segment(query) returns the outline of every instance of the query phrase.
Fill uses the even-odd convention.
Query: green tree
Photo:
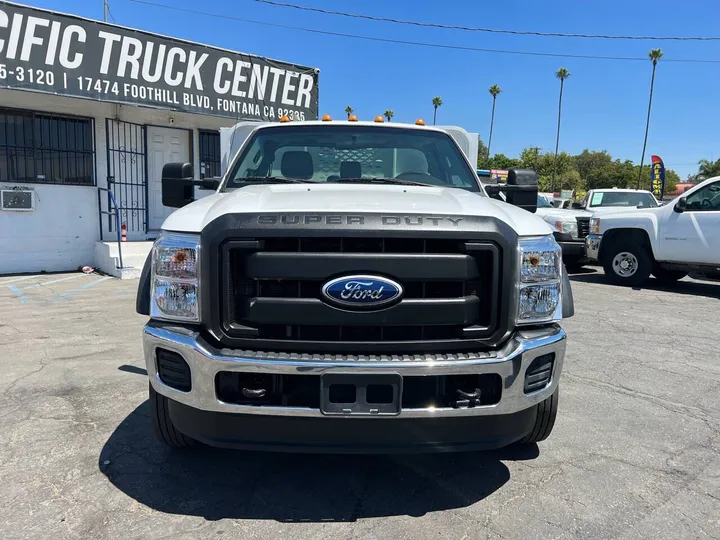
[[[484,169],[489,168],[488,165],[487,152],[487,148],[479,135],[478,138],[478,142],[477,165],[477,169]]]
[[[647,117],[643,148],[641,157],[640,168],[638,175],[638,184],[637,189],[640,189],[641,176],[643,167],[649,128],[653,93],[654,87],[654,80],[658,61],[662,58],[663,54],[661,49],[652,49],[649,53],[649,58],[652,62],[652,72]]]
[[[354,109],[352,108],[353,107],[349,105],[345,107],[345,112],[349,120],[350,115],[354,112]]]
[[[391,109],[387,109],[384,113],[384,115],[388,122],[390,122],[392,118],[393,118],[395,114],[393,110]]]
[[[529,147],[524,149],[521,153],[519,158],[521,163],[521,167],[533,170],[537,172],[540,167],[540,163],[541,153],[539,147]]]
[[[713,161],[703,159],[698,162],[699,168],[697,173],[694,178],[696,181],[700,181],[717,176],[720,176],[720,159]]]
[[[493,130],[494,126],[494,119],[496,103],[496,99],[498,95],[503,91],[497,84],[493,84],[488,90],[491,95],[493,99],[492,106],[491,120],[489,136],[488,143],[488,160],[490,157],[490,151],[492,139]]]
[[[437,96],[433,98],[432,103],[434,108],[433,125],[437,124],[436,123],[436,119],[437,113],[438,108],[443,105],[443,102],[441,96]]]
[[[666,169],[665,176],[665,193],[671,193],[677,191],[677,184],[681,182],[679,175],[675,171],[671,169]]]
[[[555,150],[555,158],[557,158],[559,144],[561,120],[562,102],[564,83],[567,78],[571,76],[571,73],[565,68],[561,68],[554,74],[560,81],[560,88],[558,110],[557,132]],[[554,191],[556,172],[556,168],[553,167],[552,180],[551,187],[553,193]]]
[[[520,162],[518,159],[510,158],[502,154],[496,154],[487,161],[487,168],[492,169],[497,169],[506,170],[512,168],[516,168],[520,167]]]

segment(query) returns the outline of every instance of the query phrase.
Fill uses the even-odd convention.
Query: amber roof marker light
[[[323,115],[321,120],[324,121],[332,121],[332,117],[328,114],[324,114],[326,115]]]
[[[383,116],[379,115],[377,115],[374,120],[374,122],[379,123],[384,123],[384,119]]]
[[[357,122],[358,120],[357,116],[353,114],[354,115],[349,115],[348,120],[350,122]]]
[[[423,119],[419,118],[415,121],[415,125],[424,126],[425,126],[425,121]]]
[[[286,116],[284,115],[280,117],[279,121],[282,123],[290,122],[292,120]]]

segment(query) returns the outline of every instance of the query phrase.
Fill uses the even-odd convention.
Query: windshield
[[[538,195],[537,198],[537,207],[540,208],[554,208],[554,206],[547,201],[548,200],[543,197]]]
[[[645,192],[594,192],[590,201],[590,207],[638,207],[642,208],[653,207],[657,207],[658,205],[656,200],[651,193]]]
[[[462,153],[449,135],[441,132],[402,128],[363,126],[317,126],[299,125],[264,128],[257,131],[231,169],[225,188],[238,188],[253,182],[278,181],[380,183],[416,184],[459,188],[483,194],[474,172],[467,164]]]

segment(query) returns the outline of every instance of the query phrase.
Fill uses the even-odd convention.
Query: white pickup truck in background
[[[611,188],[605,189],[593,189],[588,191],[582,202],[572,204],[570,208],[579,210],[581,209],[590,212],[594,216],[608,212],[626,209],[645,208],[654,208],[660,206],[660,204],[651,192],[646,190],[642,190]]]
[[[652,206],[645,208],[629,207],[627,211],[618,210],[593,216],[590,221],[590,233],[586,239],[586,256],[601,263],[609,280],[616,284],[635,286],[642,284],[651,275],[665,283],[673,283],[693,271],[711,275],[720,274],[720,176],[702,182],[686,192],[680,197],[662,206]]]

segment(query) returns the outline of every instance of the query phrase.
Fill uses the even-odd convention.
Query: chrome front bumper
[[[585,242],[585,254],[586,258],[596,261],[599,260],[599,251],[602,238],[602,234],[591,234],[586,237]]]
[[[503,347],[495,351],[476,353],[419,355],[355,356],[321,355],[220,350],[209,345],[197,332],[184,328],[157,325],[150,321],[144,330],[144,350],[148,372],[152,386],[159,393],[177,402],[203,411],[244,414],[310,417],[324,417],[319,409],[292,407],[239,405],[218,400],[215,389],[215,376],[220,371],[284,374],[319,375],[328,373],[426,375],[447,375],[497,373],[503,380],[501,400],[495,405],[468,408],[443,408],[407,409],[392,418],[427,418],[510,414],[524,410],[548,398],[556,389],[562,367],[566,345],[566,334],[560,326],[553,326],[536,330],[522,330],[515,332]],[[190,366],[192,391],[183,392],[165,385],[159,378],[155,359],[157,347],[179,353]],[[536,357],[551,353],[556,354],[550,382],[544,389],[528,394],[524,393],[525,370]]]

